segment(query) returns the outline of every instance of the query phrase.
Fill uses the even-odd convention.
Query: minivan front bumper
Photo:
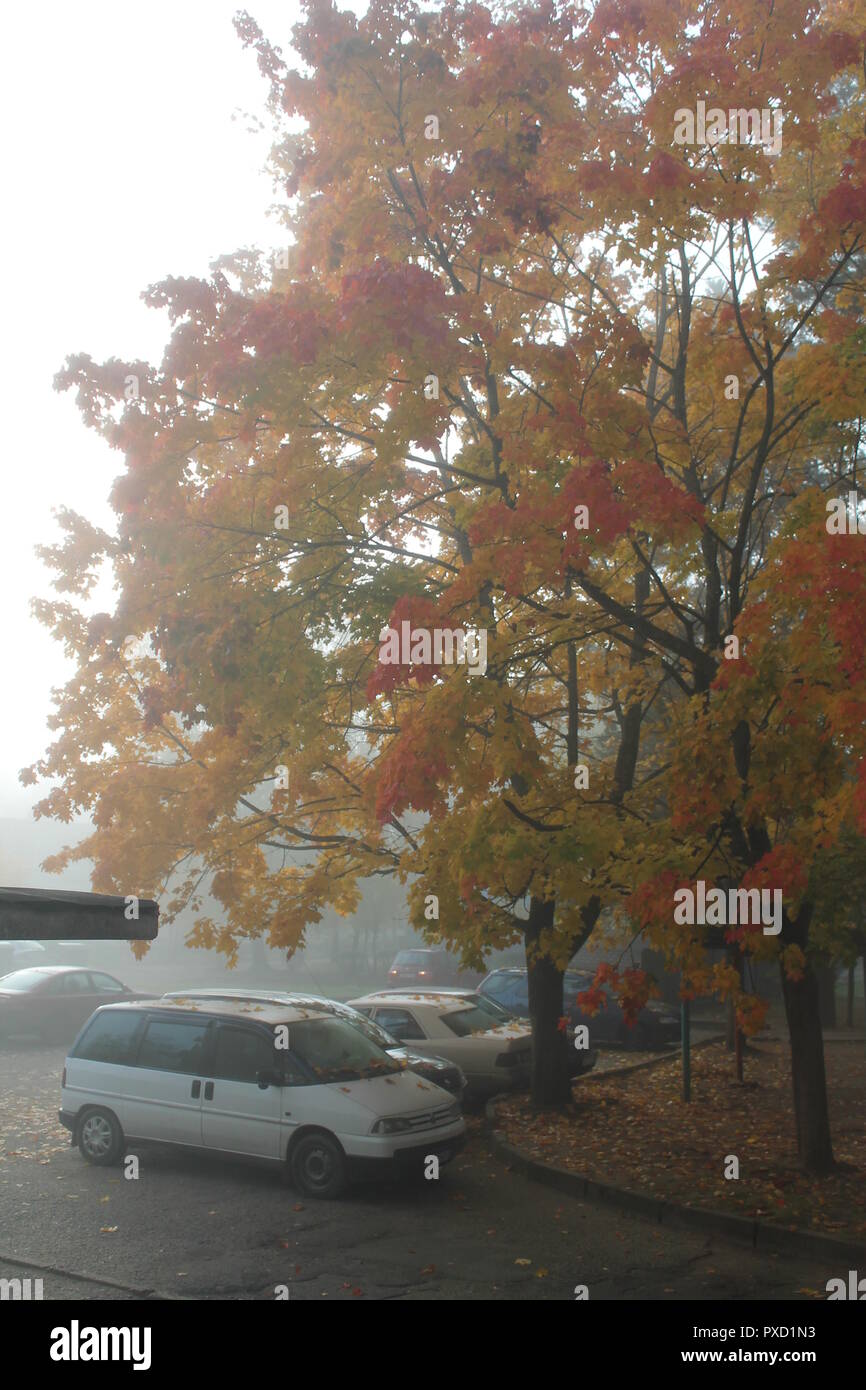
[[[436,1157],[440,1166],[444,1166],[464,1148],[466,1141],[465,1133],[450,1137],[397,1149],[391,1155],[355,1154],[346,1154],[351,1177],[355,1179],[380,1179],[384,1176],[400,1176],[423,1172],[427,1160],[432,1156]]]

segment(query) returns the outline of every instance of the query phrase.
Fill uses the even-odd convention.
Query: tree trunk
[[[733,999],[729,997],[726,1008],[726,1047],[729,1052],[737,1053],[738,1039],[738,1034],[735,1005]],[[742,955],[737,945],[727,944],[725,952],[726,962],[737,970],[741,983],[743,978]],[[737,1069],[739,1077],[740,1062],[737,1056]]]
[[[732,999],[728,999],[726,1005],[726,1047],[729,1052],[733,1052],[735,1048],[736,1025],[735,1008],[734,1003]]]
[[[807,963],[802,979],[790,980],[782,969],[782,985],[791,1046],[793,1094],[799,1158],[805,1171],[818,1175],[827,1174],[834,1166],[829,1120],[822,1034],[819,1009],[818,982],[811,968]]]
[[[817,969],[817,979],[818,983],[820,1020],[823,1028],[835,1028],[837,1024],[835,989],[835,970],[828,966],[822,966]]]
[[[847,989],[846,1028],[853,1029],[854,1007],[855,983],[855,966],[848,967]]]
[[[828,1173],[834,1166],[829,1120],[818,983],[808,958],[809,934],[813,905],[805,901],[794,919],[783,907],[780,945],[796,945],[807,959],[801,979],[790,979],[780,963],[782,985],[791,1049],[792,1083],[799,1159],[805,1171],[818,1175]],[[766,826],[758,825],[745,830],[734,815],[727,820],[733,847],[739,859],[754,866],[772,847]],[[748,779],[751,751],[751,736],[748,723],[741,721],[732,734],[732,746],[736,768],[745,786]]]
[[[537,949],[541,933],[552,926],[555,902],[532,897],[524,935],[528,976],[529,1007],[532,1026],[532,1040],[531,1096],[533,1104],[540,1108],[560,1107],[570,1102],[571,1094],[568,1061],[568,1042],[565,1034],[558,1026],[564,1013],[563,990],[564,972]]]

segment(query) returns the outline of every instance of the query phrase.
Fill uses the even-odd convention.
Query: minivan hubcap
[[[319,1186],[326,1186],[332,1176],[333,1166],[332,1156],[325,1148],[316,1148],[307,1154],[304,1166],[305,1176],[312,1185]]]
[[[86,1120],[83,1127],[81,1142],[88,1153],[95,1156],[101,1156],[108,1152],[112,1141],[112,1131],[108,1122],[103,1116],[94,1116]]]

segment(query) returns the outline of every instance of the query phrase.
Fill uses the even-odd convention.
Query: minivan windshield
[[[321,1017],[290,1024],[290,1044],[292,1053],[308,1066],[318,1081],[322,1083],[357,1080],[398,1073],[404,1070],[402,1064],[392,1059],[384,1049],[366,1037],[355,1024],[336,1017]]]

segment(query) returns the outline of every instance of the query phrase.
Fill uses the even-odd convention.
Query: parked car
[[[0,975],[43,963],[47,954],[45,948],[39,941],[31,940],[2,940],[0,944]]]
[[[578,1049],[574,1047],[575,1027],[569,1018],[565,1031],[568,1045],[569,1074],[573,1079],[591,1070],[596,1064],[598,1055],[596,1047],[592,1046]],[[459,997],[484,1000],[488,1009],[493,1009],[503,1019],[515,1018],[513,1014],[489,994],[480,994],[480,990],[469,990],[462,987],[424,991],[439,997]],[[380,991],[384,996],[392,991]],[[528,1022],[528,1008],[525,1017]]]
[[[412,1070],[462,1100],[466,1085],[466,1078],[459,1066],[433,1054],[426,1055],[403,1046],[385,1030],[366,1016],[348,1005],[319,996],[295,992],[197,988],[192,990],[167,992],[163,997],[169,999],[249,1000],[255,1002],[296,1005],[344,1018],[361,1029],[368,1038]]]
[[[680,1015],[674,1008],[659,1001],[651,1001],[640,1012],[634,1027],[629,1027],[620,1006],[610,993],[605,991],[607,1003],[594,1017],[584,1013],[577,1001],[577,995],[592,986],[593,972],[568,970],[564,979],[564,1003],[570,1027],[586,1024],[592,1044],[607,1043],[634,1049],[652,1049],[680,1041]],[[492,971],[479,986],[479,992],[505,1008],[514,1018],[529,1018],[528,976],[525,968],[511,967]]]
[[[78,967],[54,966],[39,966],[15,971],[0,978],[0,1037],[34,1032],[51,1041],[68,1041],[100,1005],[114,1001],[132,1001],[156,997],[149,994],[133,991],[110,974]]]
[[[474,1098],[528,1086],[531,1058],[531,1032],[527,1027],[512,1020],[500,1009],[476,993],[467,991],[388,991],[372,992],[350,1002],[351,1006],[369,1017],[402,1043],[431,1050],[460,1066],[467,1079],[468,1094]]]
[[[101,1166],[120,1161],[129,1143],[150,1142],[240,1156],[286,1166],[295,1185],[309,1197],[337,1197],[355,1175],[419,1169],[434,1155],[444,1165],[465,1143],[465,1123],[454,1097],[405,1068],[345,1019],[300,1006],[256,1002],[162,999],[101,1007],[75,1039],[63,1069],[60,1118],[85,1158]]]

